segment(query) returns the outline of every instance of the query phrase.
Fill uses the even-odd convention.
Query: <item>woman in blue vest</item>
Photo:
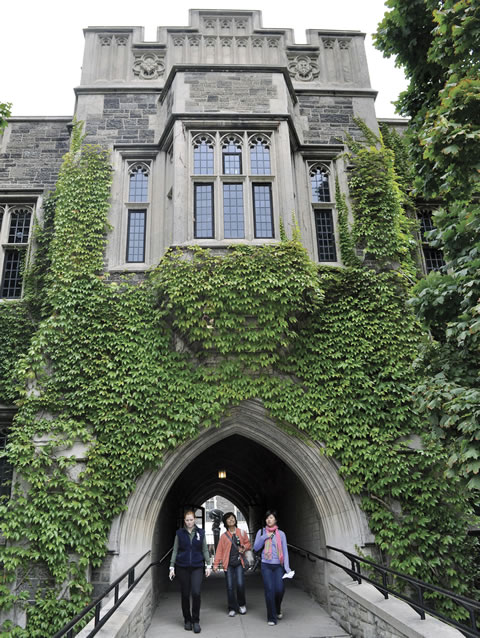
[[[205,575],[208,577],[211,573],[210,558],[204,530],[195,526],[195,514],[191,509],[184,513],[184,526],[176,532],[173,550],[170,564],[169,577],[172,581],[176,574],[180,580],[182,610],[184,619],[184,630],[191,630],[195,633],[200,633],[201,629],[199,622],[200,618],[200,595],[205,565],[206,565]]]

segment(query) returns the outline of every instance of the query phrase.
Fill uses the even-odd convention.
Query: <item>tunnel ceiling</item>
[[[285,463],[266,448],[250,439],[239,435],[232,435],[211,446],[199,455],[185,469],[173,485],[171,492],[178,503],[199,505],[215,495],[221,495],[234,503],[244,512],[248,512],[248,506],[276,507],[281,498],[281,492],[292,473]],[[218,472],[221,468],[227,471],[227,479],[218,479]]]

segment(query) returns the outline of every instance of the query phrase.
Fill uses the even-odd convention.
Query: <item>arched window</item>
[[[144,202],[148,201],[148,182],[150,170],[149,165],[142,162],[133,164],[129,168],[129,191],[128,202]]]
[[[222,158],[223,174],[234,175],[242,174],[242,143],[240,138],[235,135],[226,135],[222,141]]]
[[[214,143],[211,137],[207,135],[199,135],[193,139],[194,159],[194,174],[199,175],[210,175],[214,174]]]
[[[263,135],[259,136],[258,135],[250,138],[249,145],[250,143],[250,150],[251,172],[256,175],[271,175],[270,148],[270,140]]]
[[[330,202],[331,200],[328,169],[324,165],[316,164],[310,168],[310,179],[312,195],[312,202],[316,203],[323,202]]]

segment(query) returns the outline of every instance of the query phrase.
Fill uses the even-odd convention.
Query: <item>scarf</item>
[[[270,534],[274,533],[275,537],[277,552],[280,562],[283,566],[284,559],[283,554],[283,550],[280,536],[278,526],[274,525],[273,527],[265,527],[266,533]],[[268,537],[264,544],[264,555],[267,561],[272,559],[272,538]]]

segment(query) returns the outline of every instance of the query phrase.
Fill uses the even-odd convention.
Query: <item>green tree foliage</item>
[[[0,135],[6,127],[8,122],[8,118],[10,117],[11,113],[11,107],[12,107],[11,103],[6,103],[0,102]]]
[[[445,275],[432,274],[419,284],[412,302],[417,314],[430,330],[433,338],[426,343],[419,365],[425,376],[418,388],[419,404],[432,423],[433,430],[450,449],[451,474],[460,473],[472,489],[480,488],[480,238],[480,207],[478,198],[480,174],[480,7],[476,0],[417,0],[413,3],[402,0],[390,0],[387,4],[391,9],[380,25],[377,35],[377,46],[388,55],[396,55],[398,64],[403,66],[411,83],[399,101],[400,112],[412,118],[409,137],[418,175],[417,187],[424,196],[442,198],[442,207],[435,216],[436,230],[429,235],[432,244],[443,249],[446,262]]]

